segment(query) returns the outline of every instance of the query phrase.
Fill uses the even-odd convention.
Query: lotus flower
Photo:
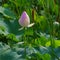
[[[21,16],[19,20],[19,24],[23,27],[30,27],[34,25],[34,23],[30,24],[30,19],[27,13],[24,11]],[[22,29],[23,29],[23,28],[22,27]]]
[[[30,19],[27,13],[24,11],[22,14],[20,19],[19,20],[19,24],[23,27],[27,27],[30,23]]]

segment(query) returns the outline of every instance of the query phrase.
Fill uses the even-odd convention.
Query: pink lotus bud
[[[24,11],[21,16],[19,20],[19,24],[23,27],[27,27],[30,23],[30,19],[27,13]]]

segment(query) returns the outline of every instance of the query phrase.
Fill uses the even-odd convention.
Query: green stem
[[[26,33],[26,28],[24,28],[24,46],[25,44],[24,56],[26,59],[26,38],[25,31]]]

